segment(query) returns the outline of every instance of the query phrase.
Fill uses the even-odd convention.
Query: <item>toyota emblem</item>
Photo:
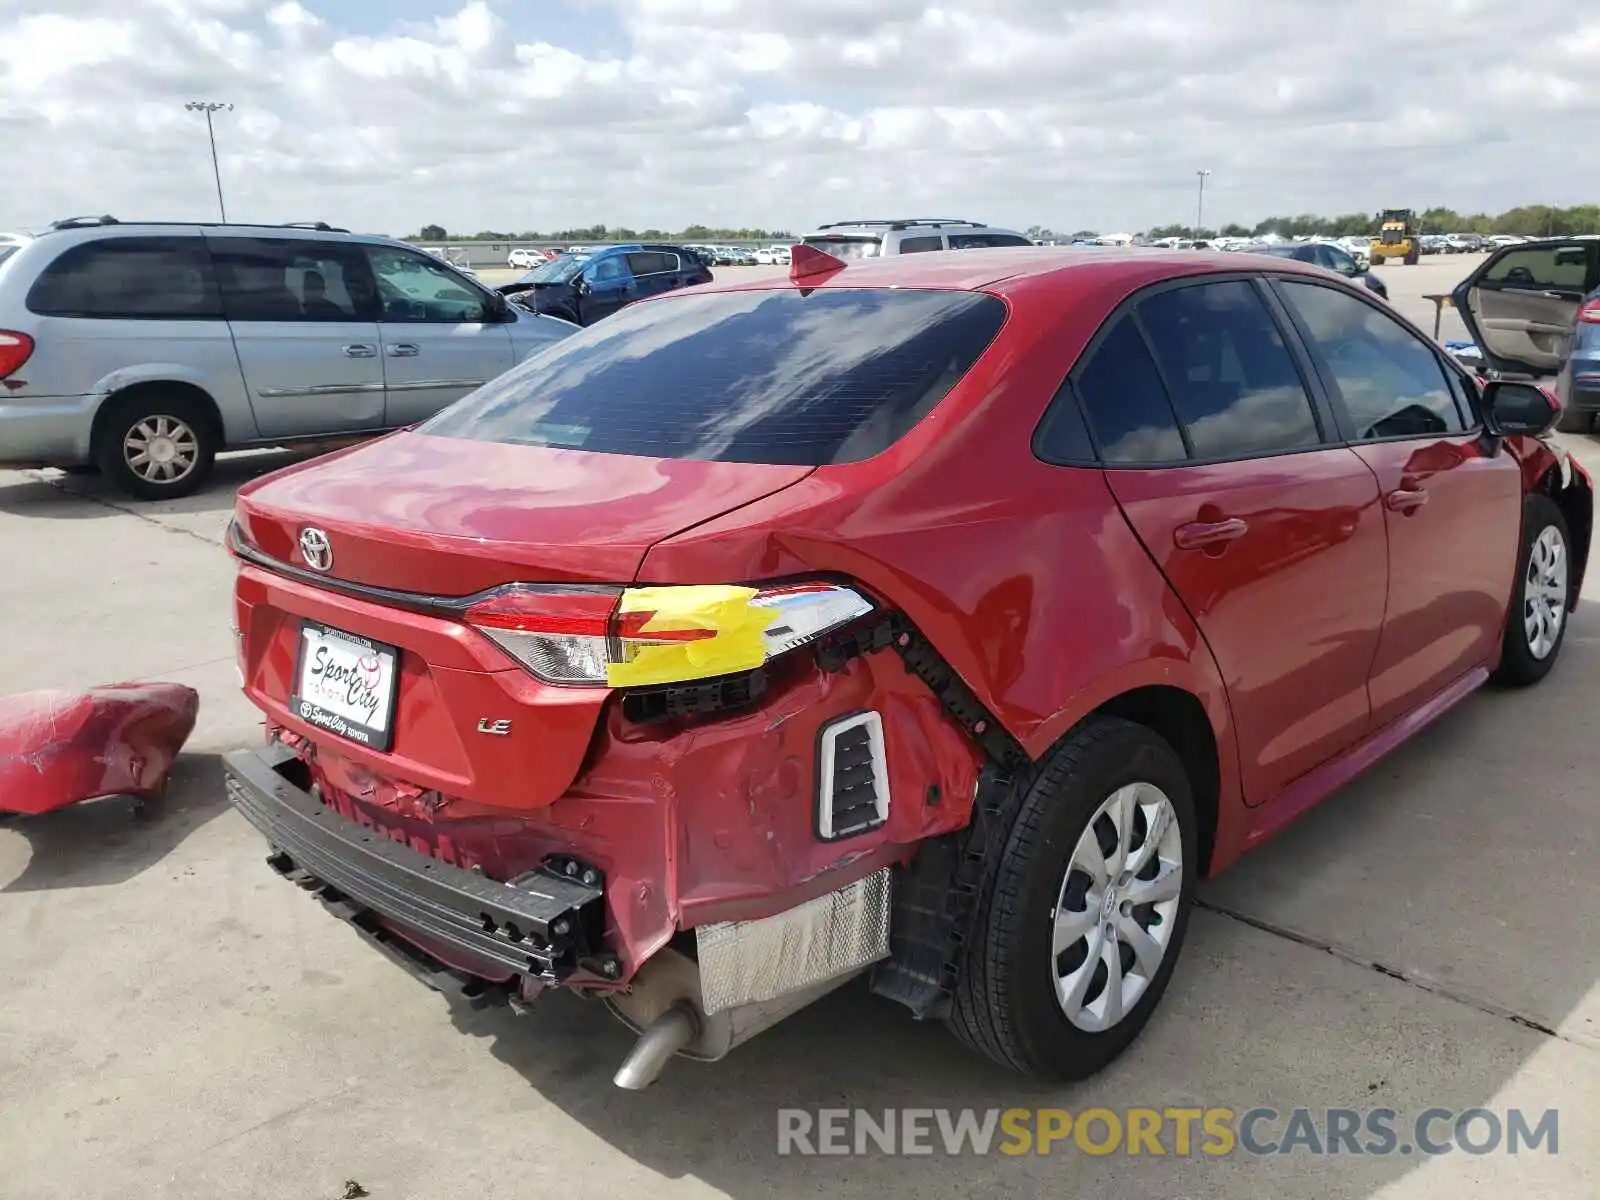
[[[330,539],[325,531],[314,527],[307,527],[300,533],[299,544],[301,553],[304,560],[309,567],[320,572],[326,572],[331,568],[333,557]]]

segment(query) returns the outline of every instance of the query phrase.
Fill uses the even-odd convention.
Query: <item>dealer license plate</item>
[[[295,694],[290,698],[290,709],[303,721],[373,749],[387,752],[392,741],[398,655],[396,648],[310,621],[302,625]]]

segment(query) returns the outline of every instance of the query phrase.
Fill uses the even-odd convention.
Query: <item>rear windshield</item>
[[[1006,307],[997,297],[967,292],[865,289],[800,291],[786,289],[681,296],[634,306],[551,346],[420,426],[423,433],[488,441],[666,458],[814,466],[863,460],[887,449],[932,409],[967,372],[1005,323]]]
[[[848,260],[876,257],[881,254],[881,238],[867,236],[827,236],[823,237],[806,237],[804,244],[821,250],[838,258]]]

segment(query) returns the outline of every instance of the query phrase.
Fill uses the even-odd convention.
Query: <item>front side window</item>
[[[1316,352],[1324,363],[1359,440],[1446,435],[1467,429],[1441,362],[1430,346],[1379,309],[1338,289],[1282,279],[1280,287],[1305,324]]]
[[[1332,246],[1324,247],[1332,269],[1346,275],[1353,276],[1359,273],[1357,266],[1353,258],[1340,248]]]
[[[825,289],[806,293],[784,290],[680,295],[631,307],[554,345],[468,396],[419,428],[423,434],[661,458],[814,466],[863,460],[886,450],[937,405],[974,364],[1005,323],[1006,305],[996,297],[969,292],[875,289]]]
[[[878,257],[882,252],[881,238],[869,236],[842,236],[809,237],[805,239],[805,244],[844,260],[851,260]]]
[[[586,272],[586,277],[592,285],[600,286],[618,284],[627,277],[622,258],[618,257],[610,257],[599,260]]]
[[[454,271],[426,255],[394,247],[368,246],[366,250],[379,295],[382,321],[389,322],[480,323],[488,317],[485,297]]]
[[[215,237],[208,239],[229,320],[236,321],[337,323],[376,320],[378,310],[377,295],[366,258],[357,245],[342,242],[248,237]]]
[[[1179,418],[1187,430],[1196,459],[1224,459],[1272,455],[1316,446],[1322,442],[1312,403],[1279,328],[1252,283],[1237,280],[1164,290],[1139,302],[1137,309],[1156,355]]]
[[[46,316],[116,319],[172,320],[221,319],[224,311],[211,261],[199,236],[107,238],[83,243],[62,252],[38,277],[25,300],[29,311]]]

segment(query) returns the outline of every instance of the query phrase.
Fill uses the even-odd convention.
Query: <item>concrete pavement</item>
[[[1137,1047],[1100,1079],[1069,1089],[1015,1080],[856,986],[845,989],[711,1066],[677,1063],[649,1093],[619,1093],[609,1081],[629,1039],[599,1008],[558,995],[527,1018],[457,1011],[412,981],[264,867],[261,841],[221,800],[217,755],[260,736],[255,711],[235,691],[227,608],[231,568],[220,546],[234,485],[289,455],[231,456],[204,494],[168,505],[133,506],[92,478],[0,473],[0,541],[13,568],[0,577],[0,692],[141,676],[187,681],[202,691],[201,718],[167,801],[137,820],[115,801],[0,827],[0,1198],[214,1197],[331,1200],[353,1179],[377,1200],[567,1196],[736,1197],[873,1194],[924,1200],[1054,1194],[1178,1198],[1315,1196],[1321,1199],[1600,1195],[1600,883],[1599,744],[1586,727],[1600,706],[1600,608],[1578,613],[1554,676],[1527,694],[1481,694],[1206,890],[1184,959],[1161,1012]],[[1048,1157],[777,1158],[776,1110],[783,1107],[1193,1106],[1252,1107],[1561,1109],[1558,1155],[1093,1157],[1068,1148]],[[1382,270],[1425,291],[1427,265]],[[1600,442],[1568,439],[1598,470]]]

